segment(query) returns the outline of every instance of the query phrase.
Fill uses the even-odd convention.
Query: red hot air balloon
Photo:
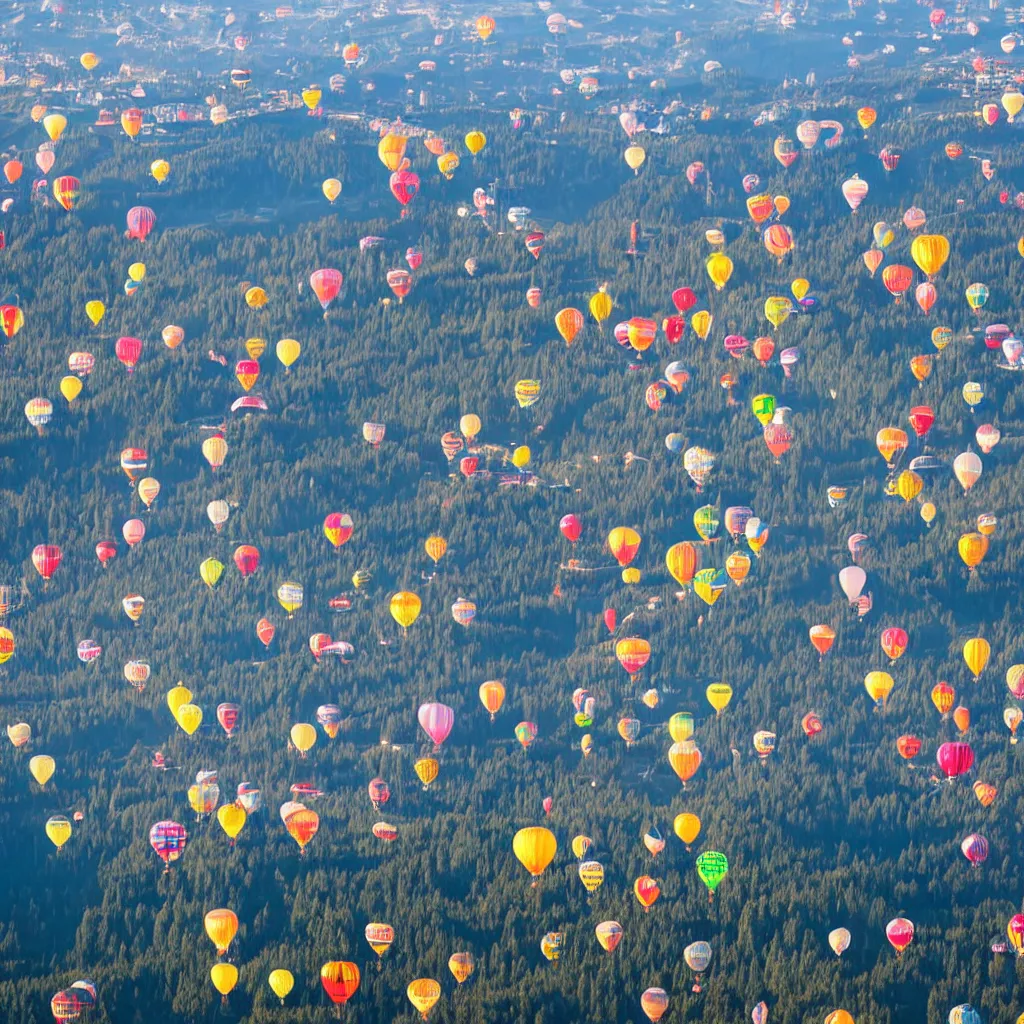
[[[897,749],[900,756],[909,761],[913,759],[920,752],[922,744],[919,738],[910,734],[906,734],[900,736],[897,740]]]
[[[539,259],[545,240],[545,233],[538,231],[532,231],[527,234],[524,241],[526,248],[535,259]]]
[[[260,563],[260,554],[258,549],[251,545],[240,545],[234,550],[233,559],[236,567],[241,575],[246,578],[257,571]]]
[[[417,247],[410,247],[406,249],[405,259],[410,269],[414,272],[422,265],[423,259],[423,252]]]
[[[309,282],[310,286],[320,303],[322,308],[326,312],[332,301],[336,298],[343,284],[343,276],[340,271],[332,268],[323,268],[315,271],[310,275]]]
[[[390,789],[386,781],[378,777],[373,779],[368,785],[368,794],[375,810],[379,810],[382,805],[388,802],[390,798]]]
[[[914,924],[906,918],[895,918],[886,925],[886,937],[896,951],[898,957],[902,955],[903,951],[912,943],[914,935]]]
[[[239,713],[239,705],[235,703],[221,703],[217,708],[216,715],[219,723],[229,737],[231,736],[237,724]]]
[[[60,547],[55,545],[41,544],[35,547],[32,552],[32,562],[37,571],[44,581],[48,582],[60,566],[62,558],[62,552]]]
[[[126,368],[129,374],[132,373],[141,355],[143,343],[140,339],[132,337],[119,337],[115,345],[115,353],[118,359]]]
[[[681,314],[676,314],[665,318],[662,323],[662,329],[665,334],[667,342],[671,345],[677,344],[681,341],[685,331],[686,325],[686,321]]]
[[[579,520],[575,514],[567,514],[561,518],[559,525],[561,532],[574,546],[582,533],[582,526]]]
[[[155,226],[156,216],[151,208],[143,206],[137,206],[130,209],[126,216],[127,230],[126,237],[145,241]]]
[[[397,170],[390,176],[390,187],[393,194],[403,208],[403,217],[405,214],[405,208],[415,197],[418,193],[420,188],[420,178],[416,173],[410,170]]]
[[[911,409],[908,420],[917,437],[922,439],[926,436],[932,425],[935,417],[933,408],[926,406],[916,406]]]
[[[276,631],[274,626],[267,618],[261,618],[258,622],[256,628],[257,636],[264,646],[269,648]]]
[[[678,313],[682,314],[686,312],[695,305],[697,301],[697,297],[694,291],[688,287],[680,287],[673,291],[671,297],[673,303]]]
[[[323,525],[324,534],[332,545],[337,548],[345,544],[350,538],[354,529],[354,522],[348,513],[331,512],[326,516]]]
[[[117,554],[117,546],[115,541],[100,541],[95,548],[95,552],[100,563],[105,568],[107,563],[115,558]]]
[[[880,642],[883,650],[891,661],[896,661],[902,656],[909,642],[908,634],[900,627],[891,627],[884,630],[881,635]]]
[[[460,461],[460,472],[467,478],[471,477],[476,472],[479,462],[478,457],[474,456],[465,456]]]
[[[348,962],[330,962],[323,965],[321,969],[321,981],[324,989],[331,1001],[338,1005],[345,1005],[358,989],[360,982],[360,974],[358,966],[354,963]]]
[[[807,736],[812,737],[818,734],[824,729],[821,721],[817,714],[810,712],[803,717],[801,724]]]
[[[879,154],[879,158],[886,172],[890,172],[895,171],[899,164],[901,157],[901,152],[897,149],[886,145]]]
[[[962,742],[945,742],[939,748],[936,755],[936,759],[940,769],[951,783],[959,775],[964,774],[970,770],[974,762],[974,754],[970,745]]]
[[[617,614],[615,609],[609,608],[603,614],[603,622],[610,633],[614,633],[617,625]]]

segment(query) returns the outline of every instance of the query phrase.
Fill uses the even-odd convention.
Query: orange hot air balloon
[[[830,626],[826,624],[821,624],[811,627],[809,633],[811,642],[822,659],[828,652],[834,643],[836,635],[834,629]]]
[[[690,739],[674,743],[668,753],[669,763],[679,778],[683,786],[695,775],[702,761],[702,754],[694,741]]]
[[[884,253],[879,249],[872,248],[866,251],[862,254],[862,258],[865,265],[869,271],[871,276],[874,277],[875,273],[884,260]]]
[[[690,584],[700,566],[700,552],[693,543],[687,541],[673,545],[665,554],[666,565],[670,573],[680,586],[684,587]]]
[[[635,637],[621,639],[616,645],[616,657],[624,669],[632,676],[641,670],[648,663],[651,653],[651,646],[647,640]]]
[[[137,108],[131,108],[122,112],[120,121],[122,128],[127,135],[133,139],[138,136],[141,130],[143,122],[143,112]]]
[[[953,713],[953,720],[956,726],[962,735],[968,732],[970,725],[970,713],[969,709],[963,706],[958,706]]]
[[[217,909],[206,913],[204,921],[205,929],[210,939],[215,945],[218,955],[224,955],[238,931],[239,922],[235,913],[229,909]]]
[[[320,819],[317,813],[307,808],[302,807],[289,814],[284,823],[288,832],[300,847],[301,855],[305,855],[306,847],[316,834],[319,828]]]
[[[555,316],[555,323],[556,327],[567,346],[571,344],[584,325],[584,317],[581,311],[575,308],[569,307],[563,309]]]
[[[637,552],[641,543],[641,536],[634,530],[627,527],[617,527],[610,532],[607,540],[608,546],[619,565],[624,567],[630,564]]]
[[[482,41],[486,42],[493,32],[496,26],[495,20],[490,15],[481,15],[476,19],[475,26],[476,31]]]
[[[884,268],[882,275],[883,283],[896,302],[900,302],[903,295],[910,287],[913,281],[913,271],[910,267],[899,264],[893,264]]]
[[[902,453],[908,447],[909,441],[906,432],[898,428],[887,427],[879,430],[876,436],[876,445],[881,455],[886,461],[889,469],[893,468],[894,459],[897,453]]]
[[[3,169],[5,176],[10,184],[14,184],[21,176],[23,171],[23,166],[20,160],[14,159],[10,159],[4,163]]]
[[[494,721],[504,702],[506,694],[505,686],[499,681],[489,681],[482,684],[479,689],[479,697],[481,702],[490,715],[490,720]]]
[[[747,211],[754,223],[759,226],[776,212],[773,199],[770,195],[766,193],[750,197],[746,202]]]

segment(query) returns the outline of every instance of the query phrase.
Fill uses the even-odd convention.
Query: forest
[[[410,982],[437,979],[433,1022],[644,1022],[641,992],[664,989],[668,1020],[734,1024],[765,1003],[772,1024],[805,1024],[843,1008],[859,1023],[940,1022],[964,1002],[993,1024],[1024,1012],[1024,977],[1006,923],[1021,910],[1023,789],[1003,710],[1018,705],[1003,678],[1020,661],[1021,375],[984,341],[990,324],[1015,326],[1024,299],[1019,124],[988,125],[952,97],[937,117],[911,115],[913,76],[879,71],[760,127],[722,114],[633,139],[577,96],[565,97],[565,117],[450,108],[435,129],[462,157],[450,181],[417,136],[406,151],[422,188],[407,208],[394,202],[374,132],[299,111],[130,139],[69,120],[51,176],[76,175],[81,193],[69,212],[34,187],[33,151],[47,138],[24,96],[3,95],[4,154],[24,161],[24,177],[3,187],[0,298],[25,318],[3,349],[0,383],[0,572],[14,652],[0,669],[0,707],[12,741],[0,751],[0,1020],[46,1023],[54,994],[85,978],[96,987],[88,1022],[328,1022],[336,1012],[319,976],[328,961],[356,963],[362,979],[342,1019],[413,1022]],[[864,265],[881,221],[893,227],[882,265],[913,264],[910,206],[951,244],[927,315],[908,291],[899,302]],[[665,552],[685,540],[715,570],[737,549],[752,555],[749,575],[710,604],[669,574]],[[788,197],[793,250],[776,259],[747,212],[744,175],[758,174],[757,192]],[[724,530],[705,544],[693,517],[747,505],[770,531],[759,554]],[[844,125],[841,145],[807,149],[786,169],[772,151],[806,116]],[[669,719],[689,711],[703,763],[684,787],[669,762]],[[535,884],[512,850],[518,829],[550,828],[558,853]],[[661,326],[685,286],[714,320],[670,345]],[[775,460],[751,407],[762,394],[784,408],[792,445]],[[967,492],[951,467],[987,423],[1002,433]],[[252,338],[266,340],[253,390],[267,409],[231,408],[244,392],[235,371]],[[261,793],[233,843],[215,814],[243,782]],[[320,829],[301,852],[277,810],[292,798],[317,811]],[[166,871],[149,838],[157,821],[181,822],[189,843]],[[160,492],[148,507],[120,464],[125,448],[141,448]],[[998,520],[982,563],[969,570],[957,548],[984,513]],[[856,533],[870,601],[858,610],[839,587]],[[803,278],[813,299],[772,328],[764,304]],[[616,341],[614,325],[634,316],[655,320],[659,335],[643,353]],[[454,726],[438,752],[416,718],[433,701],[454,709]],[[706,87],[719,106],[751,100],[752,81],[732,71]],[[941,744],[965,740],[974,768],[947,782],[935,757]],[[632,584],[607,544],[616,526],[641,535]],[[219,957],[203,921],[217,907],[237,915],[238,934]],[[904,460],[890,471],[875,442],[887,426],[911,434]],[[198,772],[215,772],[220,799],[198,816],[187,793]],[[727,856],[729,872],[710,898],[695,861],[708,850]],[[321,267],[341,271],[342,289],[324,313],[308,280]],[[424,257],[402,302],[386,283],[412,246]],[[571,843],[582,834],[605,879],[588,894]],[[74,351],[96,357],[73,402],[60,392]],[[688,378],[654,410],[644,397],[675,360]],[[615,656],[619,640],[647,640],[651,659],[631,676]],[[934,457],[918,495],[892,493],[913,457]],[[179,683],[203,715],[189,735],[167,703]],[[697,445],[716,457],[701,490],[686,471],[682,452]],[[970,713],[967,734],[932,702],[940,681]],[[124,237],[127,211],[142,204],[157,215],[147,240]],[[451,460],[440,441],[469,414],[482,425]],[[733,335],[775,340],[767,363],[723,345]],[[420,597],[421,615],[404,629],[389,610],[398,591]],[[969,638],[986,639],[992,655],[976,679],[962,654]],[[395,938],[379,961],[363,934],[371,922],[391,924]],[[45,582],[32,561],[37,545],[58,545],[61,565]],[[913,921],[914,940],[898,957],[885,933],[894,918]],[[864,691],[869,672],[888,671],[896,683],[882,707]],[[713,954],[697,988],[683,950],[706,941]],[[567,346],[555,323],[562,309],[581,309],[586,325]],[[351,516],[352,536],[335,548],[322,527],[332,512]],[[705,264],[720,249],[734,264],[728,284],[716,291]],[[484,681],[502,681],[506,698],[492,721],[478,694]],[[210,980],[217,962],[237,966],[238,982],[223,1000]],[[879,636],[895,626],[907,632],[906,652],[891,664]],[[701,831],[689,849],[672,830],[680,813],[697,814]],[[911,407],[931,406],[935,423],[922,441],[908,427]],[[259,569],[244,579],[232,560],[240,544],[259,549]],[[289,616],[276,597],[283,582],[301,583],[303,604]],[[36,431],[24,408],[33,397],[52,401],[52,417]],[[633,893],[639,876],[656,878],[661,896],[646,910]],[[974,866],[960,848],[973,833],[986,837],[989,857]],[[277,968],[292,972],[295,987],[280,1001],[266,979]],[[841,187],[856,174],[871,188],[853,212]],[[71,821],[70,839],[56,849],[45,826],[55,815]],[[470,952],[475,970],[460,984],[448,966],[453,953]],[[143,340],[131,373],[115,353],[123,337]],[[497,202],[475,215],[472,192],[498,180]],[[54,758],[54,776],[40,786],[28,765],[39,754]],[[618,921],[622,942],[606,953],[594,928]],[[204,458],[204,443],[220,433],[227,447],[219,469]],[[602,287],[614,304],[602,325],[587,310]],[[823,658],[808,639],[817,623],[836,633]],[[335,738],[317,724],[318,707],[340,709]],[[724,682],[733,699],[717,714],[704,694]],[[308,753],[290,742],[298,723],[316,728]],[[539,381],[538,401],[521,408],[515,385]],[[432,756],[440,771],[425,789],[414,765]],[[302,349],[288,368],[274,354],[286,337]],[[634,175],[622,150],[640,142],[647,158]],[[217,720],[222,703],[239,705],[230,736]],[[391,797],[376,811],[366,789],[377,778]],[[353,651],[311,653],[316,633]],[[558,527],[572,513],[583,529],[572,545]],[[989,301],[973,311],[964,293],[979,281]],[[900,756],[898,738],[920,737],[917,759]],[[827,938],[840,927],[852,938],[839,958]],[[930,354],[931,374],[918,382],[909,361]],[[532,211],[523,231],[505,217],[516,204]],[[548,959],[541,940],[562,932],[561,956]],[[899,144],[899,166],[886,171],[878,151]],[[150,666],[143,686],[127,682],[130,662]],[[122,608],[130,594],[146,599],[137,623]],[[861,131],[856,110],[871,102],[878,120]],[[653,858],[642,837],[655,828],[666,844]],[[226,567],[213,587],[203,580],[208,558]],[[581,729],[574,690],[594,698]],[[218,499],[230,512],[218,529],[206,511]],[[770,755],[754,750],[758,731],[776,734]],[[431,536],[448,542],[436,565],[424,546]],[[487,137],[475,156],[461,142],[474,129]],[[126,292],[129,265],[143,262],[146,276]],[[185,332],[175,349],[160,340],[167,324]],[[452,616],[460,600],[477,608],[467,625]],[[333,205],[321,191],[327,177],[344,185]],[[544,232],[539,258],[523,242],[528,231]],[[364,440],[365,423],[385,425],[379,445]],[[126,543],[130,520],[142,520],[144,539]],[[638,721],[635,742],[621,739],[621,720]],[[268,647],[256,634],[261,618],[276,628]],[[525,750],[516,733],[521,722],[537,727]],[[965,402],[965,383],[981,384],[981,403]],[[940,352],[931,339],[940,325],[953,337]],[[171,166],[162,184],[149,171],[158,158]],[[95,550],[108,540],[118,552],[104,565]],[[85,313],[95,299],[107,308],[97,325]],[[788,375],[778,352],[800,349]],[[983,806],[975,782],[997,790]],[[461,460],[479,446],[476,474]]]

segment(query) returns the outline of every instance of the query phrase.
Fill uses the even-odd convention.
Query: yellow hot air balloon
[[[676,835],[688,848],[695,842],[701,831],[701,820],[697,815],[689,812],[683,812],[676,816],[673,822],[673,828]]]
[[[390,132],[383,136],[378,144],[378,157],[383,165],[392,173],[397,172],[405,156],[408,139],[398,134]]]
[[[187,735],[191,735],[195,733],[202,721],[203,715],[201,708],[191,703],[187,703],[180,706],[177,711],[175,716],[179,725]]]
[[[680,586],[687,587],[692,581],[695,573],[700,567],[700,553],[693,543],[686,541],[672,545],[666,553],[665,559],[667,568],[672,576]]]
[[[450,181],[453,177],[455,171],[460,164],[460,159],[457,153],[451,152],[446,152],[437,157],[437,165],[440,172]]]
[[[264,353],[266,349],[266,343],[265,339],[258,337],[251,337],[246,340],[245,347],[247,353],[251,359],[258,361]]]
[[[417,619],[421,611],[422,603],[419,597],[414,592],[402,591],[397,593],[391,598],[389,608],[391,615],[403,629],[408,629]]]
[[[720,714],[727,706],[731,700],[733,693],[731,686],[723,683],[716,683],[708,686],[706,690],[706,698],[711,706],[715,709],[716,714]]]
[[[128,278],[134,282],[139,283],[145,278],[147,270],[145,263],[139,262],[135,262],[128,267]]]
[[[677,712],[670,717],[668,724],[668,729],[673,742],[681,742],[691,738],[694,733],[694,722],[693,715],[689,712]]]
[[[247,821],[247,813],[243,807],[236,803],[222,805],[218,810],[217,815],[218,821],[222,829],[233,842],[240,832]]]
[[[224,564],[215,558],[208,558],[200,564],[200,576],[202,580],[211,590],[215,588],[222,576],[225,568]]]
[[[67,119],[64,115],[58,114],[48,114],[42,119],[43,126],[49,137],[54,142],[58,141],[66,128],[68,123]]]
[[[324,195],[330,203],[334,203],[342,191],[342,183],[336,178],[326,178],[322,184],[322,190]]]
[[[866,131],[869,128],[874,124],[877,118],[877,112],[871,107],[865,106],[857,110],[856,115],[858,123],[862,129]]]
[[[442,536],[432,536],[427,538],[425,545],[426,552],[436,565],[447,551],[447,541]]]
[[[80,393],[83,387],[82,381],[79,377],[72,375],[68,375],[63,377],[60,383],[60,392],[70,405]]]
[[[163,159],[157,159],[150,164],[150,172],[152,176],[158,183],[162,184],[166,179],[170,172],[170,165],[168,161]]]
[[[479,433],[482,427],[480,417],[474,414],[464,414],[460,419],[460,431],[470,443]]]
[[[486,135],[481,131],[475,130],[470,132],[466,135],[464,140],[466,147],[473,156],[477,155],[485,146],[487,142]]]
[[[322,90],[316,85],[310,86],[303,90],[301,94],[303,102],[310,111],[316,109],[320,102],[322,95]]]
[[[227,995],[233,990],[237,983],[238,977],[238,969],[233,963],[222,962],[214,965],[211,969],[211,981],[218,992],[226,999]]]
[[[589,302],[589,309],[591,314],[595,321],[599,324],[603,323],[611,314],[613,307],[613,301],[606,291],[602,288],[592,296]]]
[[[1008,122],[1013,123],[1016,117],[1024,106],[1024,95],[1017,88],[1011,88],[1004,93],[1001,99],[1002,105],[1008,116]]]
[[[788,298],[781,296],[772,296],[765,300],[764,311],[766,318],[776,330],[787,320],[793,310],[792,304]]]
[[[634,145],[630,145],[624,152],[623,157],[628,166],[636,175],[646,159],[646,153],[642,146]]]
[[[248,306],[253,309],[260,309],[267,305],[268,298],[266,290],[259,286],[252,286],[245,291],[245,301]]]
[[[173,717],[177,718],[178,711],[182,706],[190,703],[193,696],[191,690],[179,683],[168,692],[166,700]]]
[[[313,747],[316,742],[317,734],[314,726],[307,723],[296,723],[291,727],[290,734],[290,739],[291,743],[300,753],[304,755]]]
[[[709,312],[705,310],[698,310],[691,318],[691,326],[698,337],[702,340],[706,340],[711,328],[713,320],[713,315]]]
[[[229,909],[221,908],[209,911],[205,916],[204,924],[207,935],[214,944],[218,955],[225,955],[238,930],[239,923],[236,914]]]
[[[54,774],[55,768],[55,761],[50,755],[34,755],[29,762],[29,770],[34,779],[40,786],[44,786]]]
[[[268,978],[268,983],[274,993],[281,1001],[283,1006],[284,1000],[294,987],[294,978],[291,972],[285,969],[279,969],[272,970]]]
[[[920,515],[928,527],[933,522],[937,514],[937,507],[931,502],[924,502],[920,509]]]
[[[882,671],[872,671],[867,674],[864,681],[865,689],[876,705],[884,707],[894,686],[894,680],[889,673]]]
[[[525,445],[521,445],[516,448],[513,453],[511,459],[514,466],[519,469],[525,468],[530,462],[532,455],[531,449]]]
[[[804,278],[796,278],[791,285],[791,291],[793,295],[798,301],[806,296],[810,289],[810,282]]]
[[[978,532],[971,532],[961,536],[958,542],[958,552],[961,558],[972,572],[985,556],[989,546],[988,537]]]
[[[708,257],[705,264],[707,273],[717,291],[722,291],[732,275],[734,267],[732,260],[722,252],[715,252]]]
[[[286,338],[278,341],[276,347],[276,356],[283,366],[288,370],[295,362],[299,357],[301,350],[300,343],[294,339]]]
[[[963,658],[968,668],[977,680],[987,664],[990,656],[991,650],[989,642],[983,638],[977,637],[967,640],[963,647]]]
[[[441,997],[441,985],[433,979],[419,978],[410,983],[407,988],[407,997],[414,1007],[421,1014],[422,1020],[427,1020],[431,1010]]]
[[[518,859],[535,879],[540,877],[557,853],[557,842],[553,833],[546,828],[534,826],[519,830],[513,840],[513,851]]]
[[[897,480],[896,487],[897,492],[904,501],[909,502],[916,498],[920,494],[923,487],[923,480],[920,475],[915,472],[908,469],[901,472]]]
[[[46,821],[45,830],[46,835],[58,850],[70,839],[72,832],[72,826],[70,822],[66,817],[60,816],[53,816]]]
[[[82,54],[79,59],[81,65],[86,71],[91,72],[99,65],[100,61],[97,55],[90,51]]]
[[[918,267],[931,279],[940,271],[947,260],[950,252],[950,244],[946,236],[935,234],[930,235],[919,235],[914,238],[911,247],[911,255]]]
[[[87,302],[85,307],[87,315],[92,322],[94,326],[98,325],[104,316],[106,308],[104,303],[99,300],[92,300]]]
[[[423,785],[424,790],[428,789],[431,783],[436,780],[439,773],[439,762],[435,759],[431,757],[417,759],[414,765],[414,770]]]
[[[26,723],[19,723],[7,727],[7,733],[10,740],[15,747],[20,747],[26,744],[31,738],[31,727]]]

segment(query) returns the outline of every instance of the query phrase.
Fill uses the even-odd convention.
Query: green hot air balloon
[[[717,888],[728,873],[728,861],[725,855],[716,851],[706,851],[699,856],[696,861],[697,873],[708,889],[710,903]]]
[[[694,512],[693,519],[695,528],[702,539],[707,542],[715,538],[719,531],[721,523],[716,509],[711,505],[706,505],[699,508]]]

